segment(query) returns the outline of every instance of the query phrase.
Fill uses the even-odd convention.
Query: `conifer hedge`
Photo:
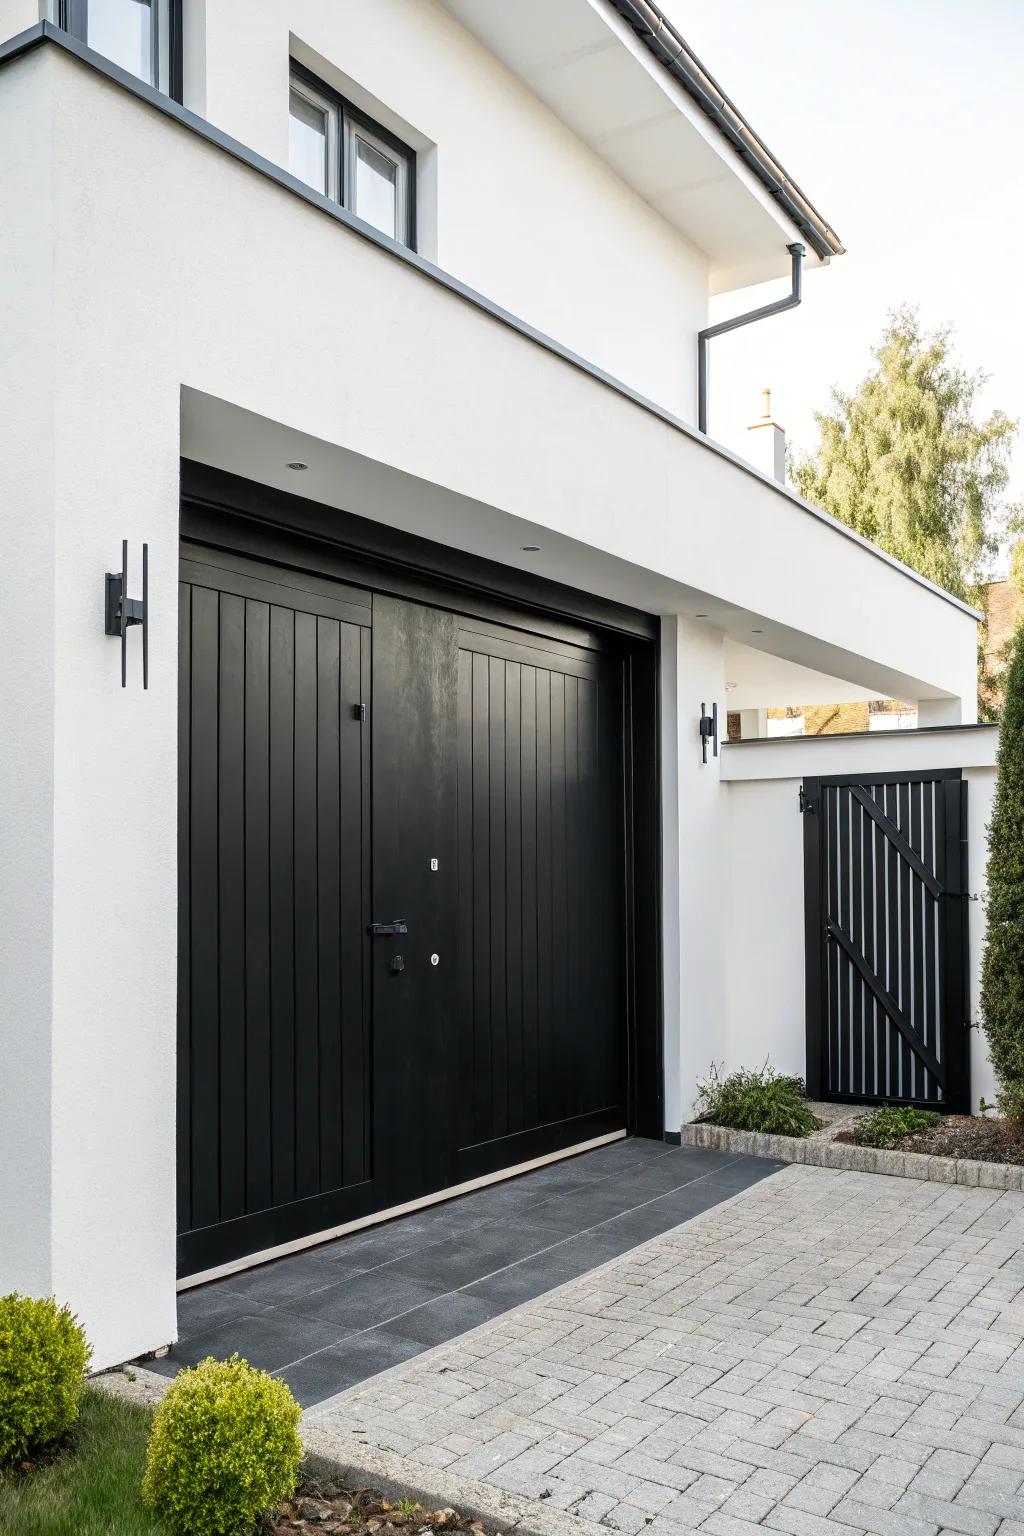
[[[982,1020],[999,1086],[998,1107],[1003,1115],[1024,1120],[1024,624],[1018,630],[1005,681],[996,790],[988,834],[987,930],[982,972],[981,1008]]]

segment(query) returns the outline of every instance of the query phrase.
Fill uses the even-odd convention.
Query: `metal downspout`
[[[703,433],[707,433],[709,366],[709,343],[712,338],[733,330],[786,311],[799,305],[802,299],[802,266],[805,248],[801,243],[794,243],[787,246],[792,262],[792,284],[790,294],[783,299],[720,322],[698,332],[698,428]]]

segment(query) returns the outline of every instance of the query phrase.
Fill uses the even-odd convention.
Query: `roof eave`
[[[807,241],[817,257],[824,262],[845,252],[840,238],[781,165],[661,11],[649,0],[608,0],[640,40],[705,113]]]

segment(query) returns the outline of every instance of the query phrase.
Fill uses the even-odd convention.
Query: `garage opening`
[[[184,464],[180,585],[180,731],[178,1199],[179,1271],[183,1277],[335,1232],[341,1227],[624,1131],[661,1135],[655,620],[200,466]]]

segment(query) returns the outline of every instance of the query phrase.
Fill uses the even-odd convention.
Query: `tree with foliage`
[[[953,362],[950,331],[923,332],[915,310],[903,307],[893,313],[874,355],[875,365],[851,396],[834,389],[832,411],[815,414],[820,439],[816,453],[791,465],[791,478],[801,494],[954,596],[980,605],[988,565],[1001,543],[1008,514],[1001,501],[1008,481],[1008,459],[1017,424],[996,410],[985,421],[974,420],[975,397],[985,376],[966,372]]]
[[[998,1106],[1004,1115],[1024,1120],[1024,627],[1019,627],[1006,679],[998,758],[998,771],[993,810],[988,830],[987,929],[982,971],[981,1012],[991,1058],[999,1084]]]

